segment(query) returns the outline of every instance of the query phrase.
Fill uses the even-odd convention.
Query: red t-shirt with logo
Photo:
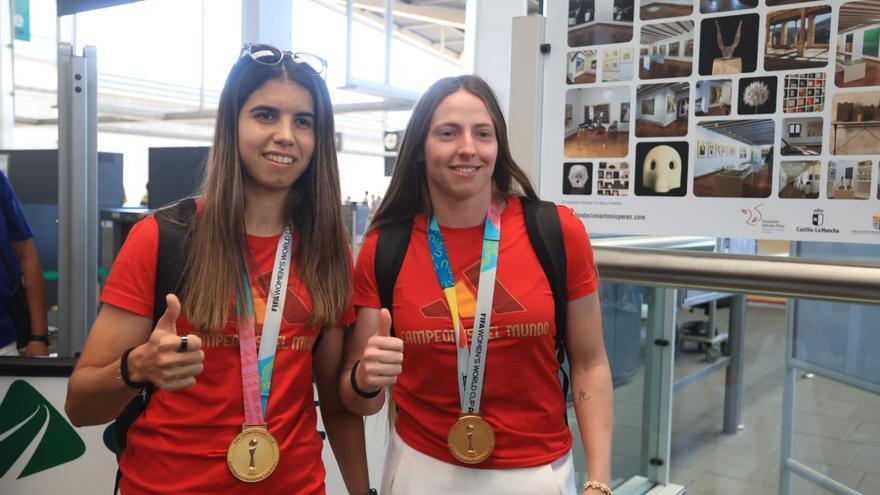
[[[549,283],[530,243],[519,199],[509,199],[501,219],[502,227],[481,407],[481,414],[494,428],[496,440],[494,452],[486,461],[471,467],[484,468],[519,468],[547,464],[566,454],[572,446],[572,436],[564,420],[564,409],[555,348],[554,304]],[[395,428],[403,440],[418,451],[447,462],[459,464],[448,451],[447,434],[461,412],[456,377],[456,356],[450,311],[435,273],[427,241],[427,217],[421,216],[415,219],[410,243],[394,288],[392,314],[396,335],[404,341],[403,370],[391,392],[399,407]],[[452,268],[462,325],[472,332],[484,226],[466,228],[440,228]],[[596,291],[597,280],[589,238],[582,223],[569,208],[558,206],[566,250],[568,299],[574,300]],[[359,307],[380,308],[374,268],[377,232],[366,235],[355,269],[354,304]]]
[[[235,310],[231,299],[230,320],[218,335],[201,335],[205,352],[204,367],[194,387],[175,392],[155,391],[145,412],[137,419],[128,432],[128,444],[120,464],[122,473],[121,492],[126,494],[209,493],[237,494],[270,493],[323,494],[325,473],[321,459],[322,441],[317,430],[313,391],[312,350],[320,331],[319,327],[306,325],[311,311],[311,300],[307,290],[297,276],[294,259],[291,268],[281,328],[279,334],[270,395],[265,415],[269,430],[279,444],[281,456],[278,466],[269,477],[255,485],[242,482],[233,477],[226,464],[227,447],[241,430],[244,420],[242,382]],[[102,301],[152,320],[158,243],[158,223],[150,217],[135,225],[116,259],[102,294]],[[252,274],[252,295],[257,322],[256,331],[259,343],[269,283],[279,236],[267,237],[247,236],[259,275]],[[177,323],[178,334],[196,333],[182,315]],[[354,307],[348,307],[339,324],[350,324],[354,319]]]

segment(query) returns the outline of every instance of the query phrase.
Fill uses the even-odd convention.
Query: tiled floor
[[[687,493],[695,495],[758,494],[778,494],[780,428],[782,404],[785,337],[785,312],[783,307],[749,307],[748,311],[748,329],[745,348],[745,386],[743,406],[744,430],[735,435],[726,435],[720,432],[723,413],[723,373],[719,372],[705,380],[686,388],[675,395],[673,409],[673,448],[671,462],[672,481],[687,486]],[[880,494],[880,396],[819,377],[801,377],[796,388],[795,458],[842,483],[865,494]],[[700,355],[680,352],[676,357],[676,375],[680,376],[702,365]],[[794,475],[792,494],[807,495],[831,493]],[[726,328],[726,311],[722,310],[720,327]]]

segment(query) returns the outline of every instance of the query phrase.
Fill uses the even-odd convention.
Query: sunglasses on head
[[[248,56],[252,60],[257,63],[270,66],[281,64],[285,56],[289,56],[294,63],[307,65],[316,75],[326,78],[327,61],[319,56],[310,53],[285,51],[271,45],[255,43],[245,43],[242,48],[240,57]]]

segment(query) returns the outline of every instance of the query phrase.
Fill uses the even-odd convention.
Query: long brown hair
[[[294,257],[297,274],[309,291],[312,301],[310,324],[333,325],[339,320],[349,296],[351,271],[342,211],[332,106],[326,84],[307,64],[294,62],[288,55],[277,65],[263,65],[244,55],[232,68],[220,96],[213,144],[203,179],[201,191],[204,201],[204,211],[194,219],[190,235],[190,246],[182,292],[182,302],[189,321],[195,328],[212,332],[221,330],[229,315],[230,293],[239,301],[244,301],[249,252],[244,217],[246,202],[244,192],[245,172],[240,158],[238,128],[239,113],[248,97],[268,80],[293,81],[309,91],[314,105],[316,146],[308,166],[291,188],[285,208],[286,223],[292,226],[297,239]]]
[[[390,184],[386,196],[374,215],[369,229],[380,228],[385,225],[431,211],[431,205],[423,156],[425,144],[435,110],[446,97],[459,90],[467,91],[482,100],[491,116],[498,144],[498,153],[492,178],[494,192],[504,198],[521,194],[533,199],[537,199],[534,188],[525,172],[516,164],[510,151],[506,123],[496,96],[488,84],[481,77],[470,75],[442,78],[427,90],[415,106],[403,137]]]

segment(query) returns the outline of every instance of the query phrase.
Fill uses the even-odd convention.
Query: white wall
[[[652,92],[641,97],[637,100],[636,117],[637,119],[649,121],[655,123],[664,127],[676,120],[676,113],[674,108],[673,112],[667,113],[666,104],[666,96],[674,96],[673,92],[667,88],[661,90]],[[654,114],[642,114],[642,101],[654,99]]]
[[[694,158],[694,176],[697,177],[715,172],[727,165],[734,165],[748,160],[739,158],[739,155],[727,157],[713,157],[697,158],[697,146],[700,141],[704,141],[708,143],[725,144],[735,145],[738,149],[746,144],[721,134],[710,131],[700,126],[696,126],[689,140],[693,149],[692,155]],[[749,146],[750,150],[750,157],[757,154],[760,155],[761,151],[761,146]]]
[[[611,22],[612,23],[616,22],[613,17],[614,11],[613,0],[599,0],[595,2],[595,21],[600,22],[607,23]]]
[[[867,56],[862,54],[865,31],[878,27],[877,25],[876,25],[854,30],[847,33],[840,34],[838,37],[838,51],[844,51],[846,36],[852,32],[853,36],[852,51],[850,52],[854,58],[863,58],[871,60],[880,61],[880,57]]]
[[[650,93],[639,98],[636,103],[637,107],[635,110],[637,119],[649,121],[665,127],[677,120],[677,113],[679,101],[688,98],[688,91],[673,92],[669,87],[664,89]],[[646,99],[654,99],[654,114],[642,114],[642,102]],[[666,101],[666,96],[672,96],[676,102],[675,107],[672,112],[667,112]]]

